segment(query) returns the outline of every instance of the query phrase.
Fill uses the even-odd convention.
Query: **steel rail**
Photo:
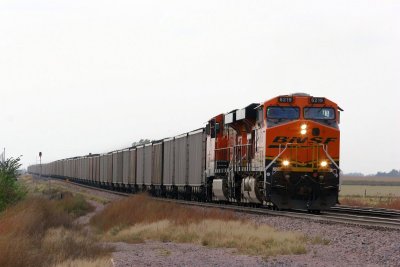
[[[360,214],[361,215],[371,215],[383,217],[395,217],[400,218],[400,211],[398,210],[385,209],[381,208],[365,207],[349,206],[345,206],[339,205],[341,206],[336,206],[329,209],[329,211],[340,213]]]

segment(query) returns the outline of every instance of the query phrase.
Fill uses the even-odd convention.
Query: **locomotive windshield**
[[[267,118],[270,119],[297,119],[299,118],[299,114],[300,112],[298,107],[294,107],[288,106],[290,107],[272,106],[274,107],[268,107],[267,112]]]
[[[278,125],[293,120],[299,119],[300,111],[299,107],[285,106],[273,106],[267,108],[267,126],[270,127]]]
[[[324,107],[320,108],[316,107],[305,107],[304,110],[304,118],[307,119],[326,120],[331,120],[335,119],[335,110],[332,108],[328,108]]]

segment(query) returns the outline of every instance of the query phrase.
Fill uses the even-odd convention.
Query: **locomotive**
[[[340,148],[340,132],[339,127],[341,107],[327,98],[311,96],[303,93],[278,96],[262,103],[253,103],[244,108],[217,115],[209,120],[205,127],[179,136],[164,139],[147,144],[99,155],[90,154],[82,157],[69,158],[46,164],[29,166],[28,171],[33,174],[72,180],[97,186],[132,192],[147,191],[156,196],[187,199],[191,200],[246,203],[280,209],[300,209],[315,212],[329,208],[337,204],[340,182],[339,152]]]

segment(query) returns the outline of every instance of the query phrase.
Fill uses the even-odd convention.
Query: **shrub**
[[[62,199],[56,202],[58,207],[62,209],[62,210],[75,217],[79,217],[84,215],[94,210],[94,207],[87,202],[82,195],[78,195],[80,194],[74,196],[71,194],[63,193],[62,191],[61,195],[64,197]]]
[[[7,208],[9,206],[21,200],[26,194],[26,189],[22,185],[17,182],[18,169],[21,165],[19,162],[21,158],[11,158],[4,161],[5,162],[0,162],[0,212]]]

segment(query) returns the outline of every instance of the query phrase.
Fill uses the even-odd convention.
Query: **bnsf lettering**
[[[305,143],[307,141],[307,137],[303,138],[303,139],[299,137],[292,137],[289,141],[289,143]]]
[[[307,142],[308,141],[308,137],[303,138],[299,137],[291,137],[281,136],[277,136],[273,139],[273,143],[278,143],[282,144],[287,143],[295,143],[302,144]],[[309,139],[309,141],[316,143],[319,143],[328,144],[332,142],[335,142],[337,138],[327,137],[329,138],[318,137],[314,137]]]
[[[335,138],[328,138],[330,137],[326,138],[325,142],[323,143],[325,144],[329,144],[327,143],[333,142],[337,139]]]
[[[322,143],[323,139],[322,137],[314,137],[309,140],[316,143]]]
[[[286,143],[288,139],[288,137],[282,136],[278,136],[272,141],[275,143]]]

